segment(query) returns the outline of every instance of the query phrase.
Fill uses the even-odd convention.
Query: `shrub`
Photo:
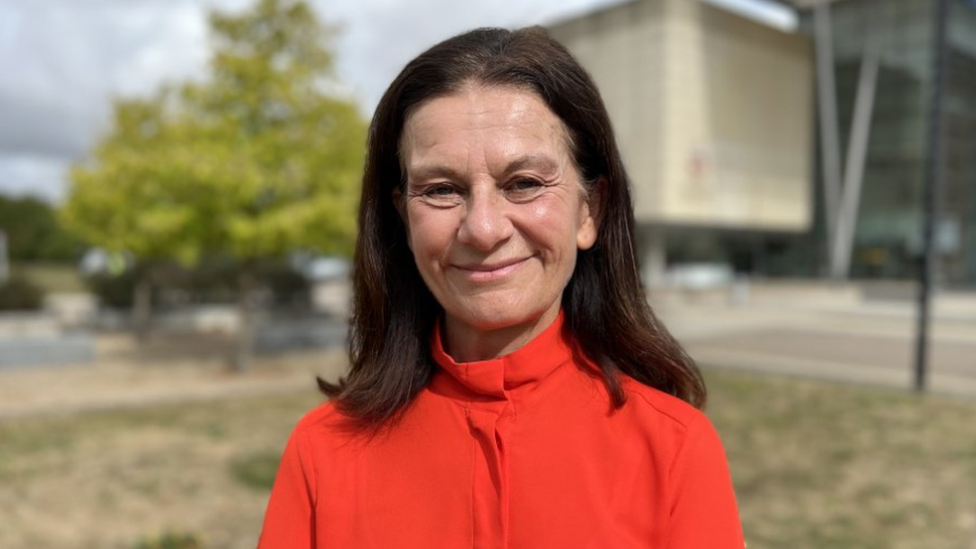
[[[5,283],[0,284],[0,310],[37,310],[41,308],[43,304],[43,291],[35,284],[28,279],[18,275],[14,275]]]
[[[85,282],[92,294],[96,296],[103,306],[115,308],[131,308],[133,300],[133,292],[136,281],[135,272],[128,270],[118,275],[113,275],[106,273],[91,274],[85,277]]]
[[[218,256],[206,259],[194,268],[188,269],[174,263],[156,264],[153,274],[153,304],[164,307],[184,305],[188,303],[217,303],[234,304],[238,298],[238,281],[240,266],[228,258]],[[268,298],[267,305],[298,308],[307,307],[311,298],[311,284],[284,261],[265,261],[255,266],[255,273]],[[88,275],[85,279],[87,286],[103,305],[114,308],[126,309],[132,307],[134,288],[143,266],[116,274],[101,273]]]

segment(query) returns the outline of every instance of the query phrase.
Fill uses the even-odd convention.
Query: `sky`
[[[208,10],[237,11],[248,8],[251,0],[0,0],[0,194],[37,196],[56,203],[63,199],[67,190],[67,172],[72,164],[83,161],[107,129],[113,98],[147,95],[164,83],[203,77],[209,53],[206,20]],[[355,97],[368,117],[385,88],[406,62],[432,44],[467,29],[483,26],[513,27],[551,22],[617,3],[622,0],[525,0],[503,4],[494,0],[309,0],[322,20],[340,30],[330,46],[336,57],[336,70],[345,92]],[[795,26],[793,13],[768,0],[706,0],[785,30]]]

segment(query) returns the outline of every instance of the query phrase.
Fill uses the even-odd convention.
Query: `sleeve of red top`
[[[262,532],[258,544],[258,549],[311,549],[315,547],[316,534],[314,508],[315,494],[315,475],[306,433],[300,423],[291,436],[284,451],[274,483],[265,516]]]
[[[706,417],[702,416],[689,425],[686,438],[676,455],[671,468],[672,494],[671,527],[667,549],[743,549],[744,543],[737,506],[725,454],[717,433]]]

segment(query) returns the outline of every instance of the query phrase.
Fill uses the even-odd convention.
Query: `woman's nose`
[[[460,223],[457,238],[459,242],[483,251],[490,251],[513,234],[514,228],[509,218],[508,203],[493,184],[472,189],[466,201],[464,215]]]

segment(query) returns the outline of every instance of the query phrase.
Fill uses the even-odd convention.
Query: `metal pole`
[[[864,50],[862,57],[851,130],[843,178],[844,184],[835,228],[836,234],[831,249],[831,276],[836,279],[846,279],[849,275],[854,237],[858,216],[864,169],[869,139],[880,53],[879,41],[870,21],[867,26]]]
[[[814,7],[814,36],[816,56],[816,77],[818,96],[818,106],[825,215],[825,222],[827,242],[827,260],[829,272],[833,272],[832,257],[830,252],[833,248],[836,237],[836,224],[840,195],[840,160],[834,60],[830,9],[828,0],[820,0]]]
[[[918,392],[923,392],[926,387],[929,332],[932,285],[937,273],[938,265],[938,256],[934,244],[935,225],[939,215],[939,203],[943,173],[942,142],[943,107],[946,55],[946,28],[948,0],[936,0],[935,29],[933,45],[934,49],[933,87],[929,109],[929,129],[924,199],[923,240],[923,259],[919,275],[918,305],[914,389]]]

